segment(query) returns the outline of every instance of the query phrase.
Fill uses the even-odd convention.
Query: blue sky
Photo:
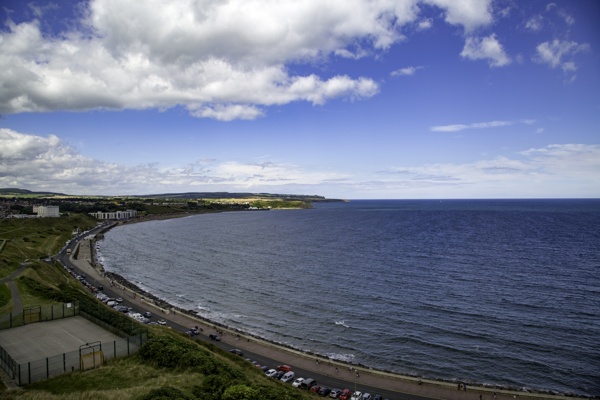
[[[332,198],[509,198],[600,197],[600,1],[435,0],[377,1],[345,0],[120,1],[116,0],[29,2],[8,0],[0,8],[0,186],[78,194],[118,195],[197,191],[260,192],[321,195]]]

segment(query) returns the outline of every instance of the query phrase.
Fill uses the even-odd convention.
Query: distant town
[[[58,193],[46,192],[34,192],[22,189],[0,189],[0,218],[57,218],[74,213],[84,213],[90,215],[99,220],[124,220],[162,214],[167,215],[186,213],[195,213],[215,211],[240,210],[252,211],[291,208],[310,208],[313,202],[333,201],[320,196],[289,195],[241,193],[192,193],[162,194],[143,196],[126,196],[120,197],[98,196],[75,196]]]

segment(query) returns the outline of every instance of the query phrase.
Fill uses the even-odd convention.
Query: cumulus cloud
[[[445,163],[394,167],[384,171],[334,171],[309,169],[297,164],[271,161],[264,159],[248,162],[233,160],[203,159],[189,162],[183,160],[180,166],[161,168],[156,164],[146,164],[130,167],[85,157],[53,135],[47,136],[30,135],[7,129],[0,129],[0,187],[18,187],[33,190],[45,190],[83,195],[118,195],[197,191],[240,191],[294,193],[319,193],[332,197],[342,196],[346,193],[367,198],[394,198],[453,197],[555,197],[566,196],[597,197],[600,192],[600,184],[595,178],[600,172],[600,145],[574,144],[556,144],[522,151],[511,156],[501,156],[458,164]]]
[[[260,188],[256,191],[266,191],[269,187],[294,184],[317,185],[325,181],[346,178],[343,174],[318,171],[307,171],[297,165],[264,161],[253,163],[228,160],[205,159],[186,163],[182,159],[182,165],[168,168],[161,168],[156,164],[144,164],[131,167],[85,157],[53,135],[47,137],[27,134],[8,129],[0,129],[0,187],[16,187],[84,195],[103,194],[145,194],[153,192],[165,192],[197,190],[222,191],[242,191],[252,188]]]
[[[450,24],[463,26],[468,33],[482,26],[489,25],[493,20],[491,12],[491,0],[426,0],[426,2],[437,6],[441,8],[445,9],[445,21]]]
[[[465,45],[460,55],[464,58],[474,60],[487,59],[491,67],[499,67],[507,65],[511,63],[511,60],[505,52],[503,47],[497,39],[495,34],[483,38],[469,37],[466,40]]]
[[[536,55],[533,60],[542,63],[547,64],[552,68],[556,68],[560,66],[565,72],[576,70],[576,65],[572,60],[564,61],[564,58],[569,58],[580,52],[589,50],[590,46],[586,43],[581,44],[574,41],[563,41],[555,38],[554,40],[541,43],[536,48]]]
[[[53,34],[44,32],[39,19],[16,23],[9,20],[0,37],[0,88],[0,113],[40,112],[57,110],[134,109],[186,107],[193,116],[224,120],[257,118],[265,114],[267,107],[301,101],[318,105],[339,97],[357,99],[373,96],[379,91],[378,82],[367,76],[332,75],[327,77],[289,73],[289,65],[308,65],[335,56],[356,59],[383,52],[404,39],[401,28],[418,20],[421,28],[429,27],[430,19],[419,19],[419,0],[395,2],[358,0],[300,1],[238,0],[233,1],[203,0],[124,2],[116,0],[91,0],[84,11],[85,18],[70,25],[70,30]],[[467,32],[492,22],[489,1],[470,1],[426,0],[430,4],[442,8],[447,23],[463,26]],[[39,9],[34,15],[40,17],[44,13]]]

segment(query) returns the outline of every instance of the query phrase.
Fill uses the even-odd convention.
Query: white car
[[[355,391],[352,395],[350,400],[362,400],[362,392],[358,391]]]
[[[295,374],[293,371],[288,371],[279,379],[284,382],[288,382],[292,380],[294,378]]]
[[[300,377],[296,379],[295,380],[292,384],[293,387],[299,387],[300,385],[304,380],[304,378]]]
[[[270,369],[265,372],[266,377],[267,376],[271,378],[278,372],[274,369]]]

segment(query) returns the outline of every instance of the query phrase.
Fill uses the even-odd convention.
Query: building
[[[33,213],[37,213],[37,217],[60,217],[59,208],[59,206],[33,206]]]
[[[119,220],[133,218],[137,216],[137,210],[127,210],[125,211],[104,212],[100,211],[89,214],[97,219]]]

